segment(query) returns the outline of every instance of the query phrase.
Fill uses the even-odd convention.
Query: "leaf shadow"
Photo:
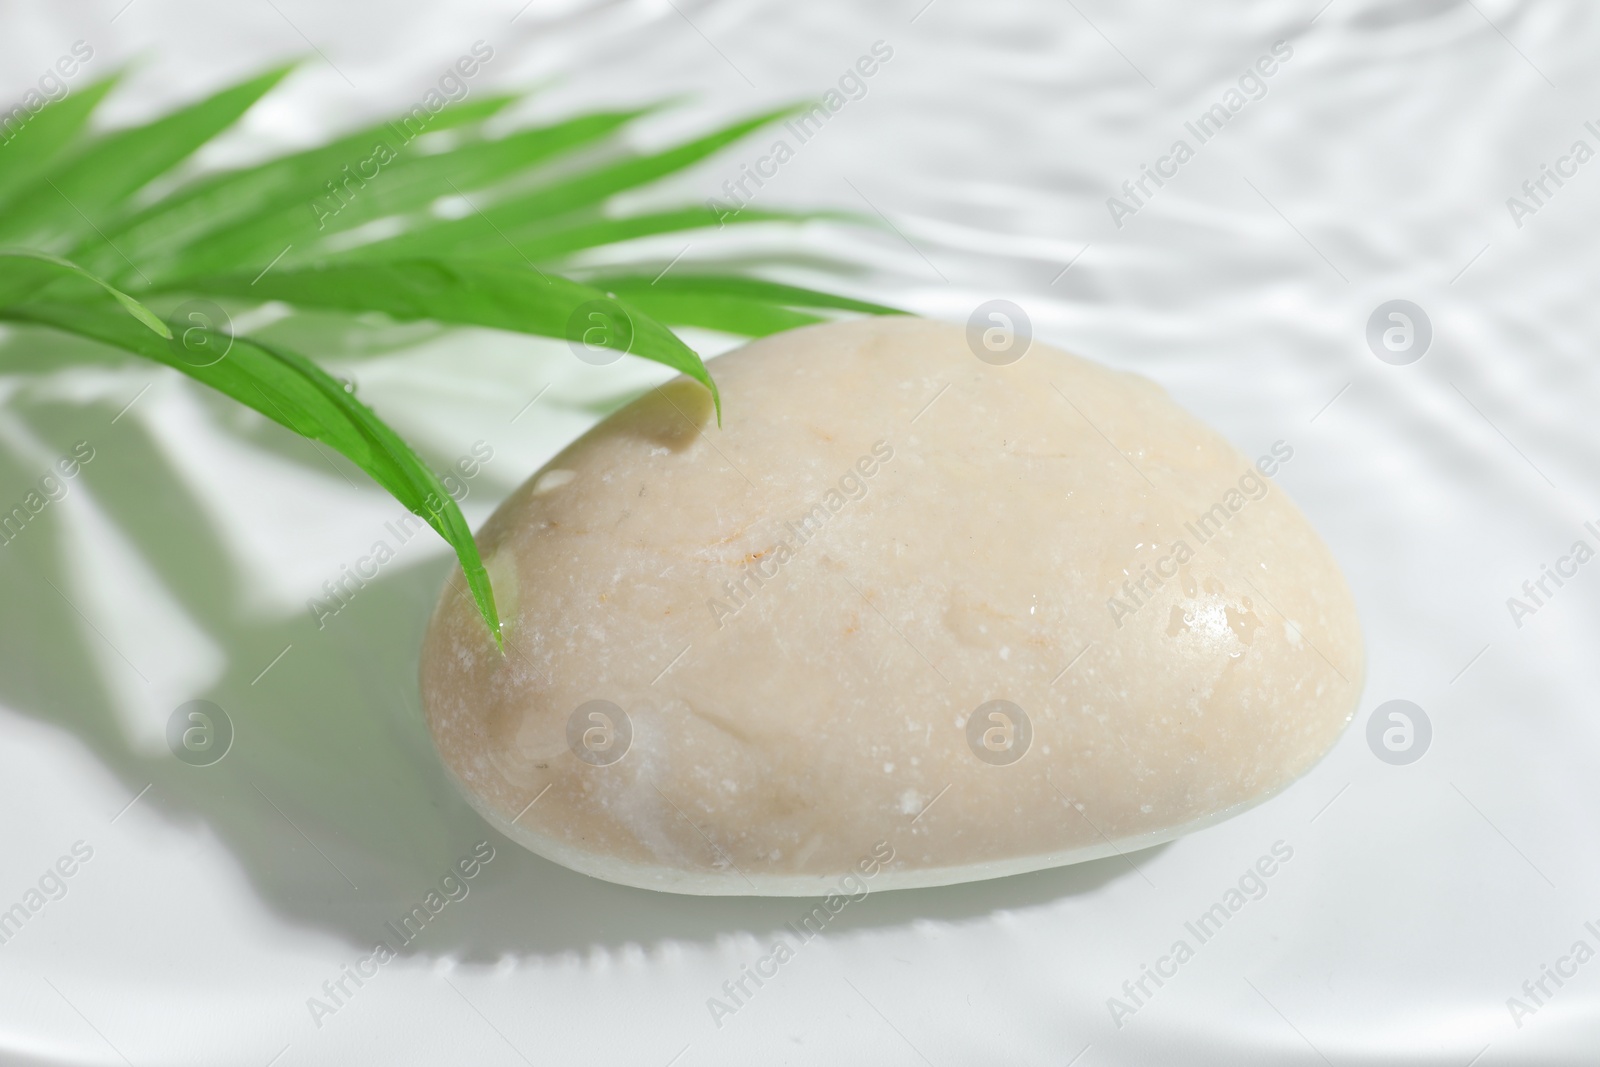
[[[191,690],[165,679],[183,678],[195,651],[178,641],[123,671],[92,603],[80,603],[90,560],[101,545],[61,536],[72,509],[53,504],[0,551],[0,607],[7,639],[0,643],[0,704],[71,733],[134,794],[150,789],[126,817],[188,828],[202,822],[236,861],[262,902],[290,925],[329,932],[364,955],[397,923],[436,890],[451,896],[447,875],[484,840],[494,857],[402,947],[400,954],[481,961],[687,941],[710,944],[740,933],[763,936],[808,913],[814,903],[791,898],[705,898],[662,894],[595,881],[525,851],[485,824],[457,793],[433,751],[421,713],[416,679],[419,649],[432,605],[454,562],[426,531],[394,546],[396,557],[320,625],[309,609],[291,614],[249,606],[247,571],[167,451],[137,418],[110,424],[115,407],[21,398],[7,412],[56,455],[81,438],[104,442],[70,489],[85,495],[160,587],[162,601],[222,654],[212,681]],[[1115,858],[946,888],[873,893],[841,914],[828,932],[900,926],[921,918],[967,922],[999,910],[1036,907],[1136,876],[1128,860]],[[224,758],[210,766],[190,766],[160,743],[168,716],[193,698],[214,701],[230,718],[235,736]],[[286,433],[219,418],[214,429],[313,470],[320,464]],[[154,606],[132,586],[99,590],[128,624],[155,618]],[[0,450],[0,486],[15,487],[37,480],[36,461]],[[346,560],[327,559],[326,573],[336,580]]]

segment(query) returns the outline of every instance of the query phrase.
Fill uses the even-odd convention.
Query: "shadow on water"
[[[320,631],[309,610],[287,618],[259,617],[244,608],[240,573],[203,507],[138,420],[124,419],[109,427],[115,407],[13,398],[6,414],[59,456],[82,438],[96,442],[97,458],[75,478],[71,492],[87,491],[193,621],[224,651],[221,678],[203,692],[164,694],[172,708],[195,697],[214,701],[231,716],[237,736],[224,760],[201,768],[130,744],[113,686],[143,685],[132,673],[105,666],[115,651],[69,600],[82,561],[69,556],[60,511],[46,511],[0,552],[0,703],[73,733],[135,794],[149,784],[143,815],[182,825],[203,820],[235,858],[263,900],[288,922],[333,933],[364,953],[483,839],[493,844],[496,857],[470,884],[466,900],[447,906],[405,952],[480,961],[672,941],[710,941],[747,931],[761,937],[811,909],[794,898],[699,898],[661,894],[598,882],[530,854],[489,828],[456,793],[433,751],[420,714],[417,654],[431,607],[452,563],[443,557],[386,568]],[[1136,875],[1126,860],[1113,858],[993,881],[934,889],[876,893],[842,912],[829,931],[894,926],[922,918],[957,921],[1042,904]],[[0,344],[0,367],[35,369],[88,354],[76,342],[25,332]],[[249,445],[326,475],[327,459],[274,426],[227,430]],[[18,497],[40,476],[35,460],[0,448],[0,488]],[[138,615],[140,603],[125,599],[118,609]],[[330,577],[344,560],[327,560]]]

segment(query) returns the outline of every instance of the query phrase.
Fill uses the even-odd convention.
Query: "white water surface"
[[[854,292],[956,322],[996,296],[1024,306],[1040,339],[1151,377],[1251,456],[1283,439],[1296,450],[1278,478],[1341,559],[1363,613],[1370,675],[1356,722],[1323,764],[1272,802],[1155,851],[989,883],[874,895],[850,906],[719,1027],[707,1006],[805,910],[797,900],[677,899],[591,881],[522,851],[488,829],[451,789],[421,729],[414,678],[417,642],[449,561],[443,545],[421,537],[320,631],[305,606],[400,510],[365,481],[175,375],[129,361],[83,362],[81,348],[14,333],[0,345],[0,504],[6,507],[78,439],[97,450],[67,496],[0,553],[0,910],[20,901],[78,841],[93,854],[0,951],[0,1062],[7,1064],[1078,1064],[1585,1064],[1600,1046],[1600,962],[1569,957],[1577,941],[1599,952],[1600,564],[1587,564],[1519,621],[1506,604],[1600,520],[1596,262],[1600,162],[1561,164],[1579,140],[1600,151],[1600,11],[1554,0],[1346,0],[1269,3],[674,0],[389,2],[122,0],[50,4],[0,3],[0,100],[16,100],[77,40],[96,51],[76,83],[127,66],[105,118],[132,122],[287,56],[307,62],[204,162],[213,166],[314,140],[417,98],[478,39],[496,49],[473,91],[546,86],[527,108],[535,116],[680,96],[684,104],[640,126],[639,143],[661,143],[726,118],[823,92],[880,41],[893,57],[758,193],[758,206],[840,207],[888,221],[872,232],[821,224],[761,238],[793,254],[773,276]],[[599,414],[664,375],[641,361],[591,369],[555,343],[485,332],[323,324],[362,395],[441,465],[485,440],[495,451],[463,505],[472,523]],[[482,839],[495,856],[398,958],[317,1019],[307,1006]],[[1120,1021],[1107,1006],[1279,841],[1293,850],[1265,890]],[[225,707],[238,730],[232,752],[213,768],[179,765],[163,740],[174,707],[199,696]],[[1425,708],[1434,737],[1420,762],[1391,767],[1367,747],[1368,716],[1392,698]],[[1421,361],[1389,366],[1367,347],[1367,317],[1393,298],[1423,307],[1434,335]],[[1287,55],[1218,135],[1201,144],[1186,128],[1280,40]],[[703,201],[766,152],[763,133],[650,195]],[[1121,220],[1106,202],[1184,138],[1195,155]],[[629,255],[693,262],[727,245],[710,236],[635,247]],[[1526,215],[1507,206],[1547,164],[1569,171]],[[846,280],[817,267],[819,255],[857,264]]]

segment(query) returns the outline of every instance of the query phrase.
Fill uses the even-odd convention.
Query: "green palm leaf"
[[[208,294],[282,300],[299,306],[351,311],[379,311],[403,321],[427,320],[480,326],[578,340],[590,322],[573,316],[590,304],[604,304],[603,313],[623,313],[628,328],[621,331],[603,330],[594,335],[597,346],[614,348],[664,364],[699,381],[711,391],[720,415],[720,397],[700,357],[661,323],[598,290],[556,275],[489,264],[419,259],[393,262],[326,266],[298,271],[270,271],[254,281],[241,275],[189,280],[182,288]]]
[[[512,99],[492,95],[370,127],[253,166],[173,181],[172,171],[236,121],[289,72],[283,68],[261,74],[141,126],[95,135],[86,132],[89,118],[116,79],[99,82],[43,109],[0,150],[0,244],[18,247],[0,253],[0,319],[62,330],[161,363],[240,401],[291,431],[336,449],[427,522],[452,546],[495,642],[502,640],[489,579],[465,520],[437,477],[388,426],[311,360],[252,339],[187,328],[181,340],[137,297],[175,292],[493,328],[581,340],[660,362],[704,384],[721,410],[716,387],[701,358],[665,325],[691,325],[754,336],[819,320],[821,312],[889,313],[883,306],[741,276],[615,270],[577,281],[556,272],[573,254],[667,233],[694,233],[726,224],[705,207],[679,207],[619,217],[611,199],[691,167],[788,112],[759,114],[656,152],[623,150],[617,134],[653,108],[597,112],[500,135],[488,124]],[[731,223],[798,223],[824,214],[744,208]]]
[[[668,324],[698,326],[749,336],[761,336],[823,321],[813,310],[844,310],[876,314],[898,314],[897,309],[789,285],[736,276],[688,274],[664,274],[653,277],[642,275],[601,275],[585,278],[587,283],[611,293]]]

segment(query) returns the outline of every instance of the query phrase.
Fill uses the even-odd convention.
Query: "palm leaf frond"
[[[140,300],[145,295],[176,293],[467,325],[582,340],[659,362],[704,384],[721,412],[715,384],[699,355],[668,328],[688,324],[752,337],[819,320],[824,312],[891,313],[891,308],[754,278],[681,272],[673,277],[616,269],[573,280],[574,256],[617,247],[603,259],[625,261],[630,240],[739,224],[797,224],[836,213],[746,210],[726,221],[705,207],[677,207],[619,216],[612,201],[702,162],[792,109],[757,114],[655,152],[629,151],[620,135],[654,108],[600,111],[500,134],[491,123],[516,97],[471,98],[423,115],[419,110],[258,164],[204,175],[182,169],[198,150],[232,126],[293,68],[265,72],[142,125],[99,134],[87,132],[94,110],[117,81],[110,77],[45,107],[0,150],[0,246],[15,248],[0,253],[0,319],[57,329],[160,363],[218,390],[286,428],[343,454],[438,532],[455,551],[480,612],[499,643],[499,621],[487,573],[463,516],[437,476],[382,420],[315,363],[296,353],[186,322],[179,337]]]

